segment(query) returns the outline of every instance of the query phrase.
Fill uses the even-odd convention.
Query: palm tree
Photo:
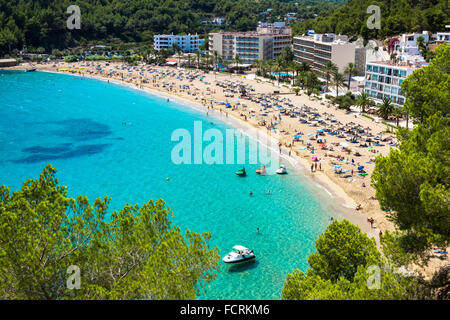
[[[338,72],[338,68],[333,62],[329,61],[324,67],[323,70],[322,70],[325,76],[326,80],[326,91],[328,91],[328,85],[332,74]]]
[[[196,52],[197,68],[198,70],[200,66],[201,54],[200,50]]]
[[[312,91],[313,90],[320,84],[320,82],[315,72],[309,71],[311,72],[307,72],[306,81],[306,85],[307,89]]]
[[[236,72],[237,74],[237,69],[238,65],[242,63],[242,60],[239,55],[240,54],[236,54],[233,60],[234,63],[236,68]]]
[[[357,105],[361,106],[362,112],[363,113],[367,112],[366,111],[366,107],[373,105],[373,101],[370,99],[370,95],[364,92],[363,91],[357,100]]]
[[[394,106],[393,113],[391,113],[395,116],[396,120],[396,124],[397,128],[399,126],[399,122],[400,118],[402,118],[404,114],[404,112],[402,108],[398,106]]]
[[[217,50],[214,50],[213,55],[214,67],[214,71],[218,70],[217,69],[217,64],[221,59],[221,58]]]
[[[345,74],[348,74],[348,90],[350,90],[350,88],[351,76],[357,73],[357,69],[354,63],[350,62],[345,69]]]
[[[257,72],[258,70],[261,75],[262,73],[263,66],[263,62],[262,60],[258,60],[258,59],[254,61],[254,64],[257,68]]]
[[[295,80],[301,67],[297,62],[293,61],[289,64],[288,68],[292,71],[292,76],[291,78],[292,82],[292,86],[294,86]]]
[[[178,65],[180,68],[181,62],[181,58],[182,48],[176,43],[175,42],[172,46],[172,49],[177,53],[178,57]]]
[[[277,82],[279,86],[279,74],[281,71],[281,67],[277,64],[274,62],[271,64],[271,68],[270,70],[272,74],[276,74],[277,76]]]
[[[279,87],[280,81],[280,74],[283,70],[283,61],[281,59],[277,59],[273,61],[272,70],[272,72],[274,72],[278,75],[277,78],[278,85]]]
[[[389,116],[393,114],[394,110],[394,106],[390,98],[384,98],[382,103],[378,105],[377,115],[378,115],[385,120],[387,120]]]
[[[338,72],[334,72],[333,74],[333,78],[331,79],[331,83],[336,89],[336,97],[338,97],[338,94],[339,88],[344,86],[344,78],[343,74],[342,74]]]

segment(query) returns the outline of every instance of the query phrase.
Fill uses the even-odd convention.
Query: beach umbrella
[[[364,168],[364,166],[360,166],[359,165],[358,170],[363,170]]]
[[[334,165],[334,170],[337,170],[342,168],[342,167],[338,165]]]

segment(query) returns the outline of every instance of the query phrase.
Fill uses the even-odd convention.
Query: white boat
[[[279,174],[287,174],[287,171],[285,166],[284,165],[280,165],[280,168],[276,170],[276,173]]]
[[[230,264],[239,263],[247,261],[253,260],[256,258],[254,253],[253,250],[249,250],[249,249],[240,245],[237,245],[233,247],[234,251],[231,252],[222,259],[224,263]]]

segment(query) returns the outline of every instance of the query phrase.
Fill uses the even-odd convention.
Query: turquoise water
[[[202,121],[203,130],[213,127],[222,131],[230,127],[224,123],[208,117],[204,113],[137,90],[96,80],[40,72],[30,73],[0,71],[0,184],[10,185],[16,191],[27,178],[36,178],[48,162],[57,168],[60,183],[69,186],[69,196],[86,195],[92,200],[107,195],[112,197],[111,209],[119,209],[127,203],[143,203],[151,199],[163,198],[175,214],[174,222],[183,228],[198,232],[212,232],[211,244],[218,247],[223,257],[236,243],[254,249],[257,256],[255,263],[238,267],[222,266],[217,278],[200,299],[278,299],[287,274],[297,268],[306,271],[308,255],[314,250],[314,241],[327,225],[330,215],[330,203],[317,187],[291,170],[288,176],[258,176],[254,173],[259,165],[245,165],[249,174],[245,179],[234,175],[239,165],[174,165],[171,160],[171,151],[177,143],[170,140],[174,129],[184,128],[193,131],[195,121]],[[272,195],[266,195],[267,190],[271,190]]]

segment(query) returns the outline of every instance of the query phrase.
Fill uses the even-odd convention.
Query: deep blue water
[[[278,299],[286,276],[295,269],[307,270],[307,256],[314,251],[314,241],[325,228],[332,213],[331,205],[322,191],[290,168],[287,176],[256,176],[255,171],[259,165],[245,165],[249,176],[240,179],[234,173],[240,166],[235,164],[193,165],[175,165],[171,159],[171,151],[177,143],[170,140],[173,130],[183,128],[193,132],[194,121],[202,121],[203,131],[214,128],[224,132],[229,126],[208,116],[203,112],[133,89],[96,80],[41,72],[31,73],[0,71],[0,184],[9,185],[16,191],[27,178],[36,178],[48,162],[58,169],[59,182],[69,187],[69,196],[87,195],[90,200],[107,195],[112,198],[111,211],[120,209],[127,203],[142,204],[150,199],[163,198],[175,214],[174,223],[182,228],[198,232],[212,232],[211,245],[219,247],[222,256],[232,249],[232,245],[240,244],[255,250],[258,262],[240,267],[222,266],[217,278],[200,299]]]

